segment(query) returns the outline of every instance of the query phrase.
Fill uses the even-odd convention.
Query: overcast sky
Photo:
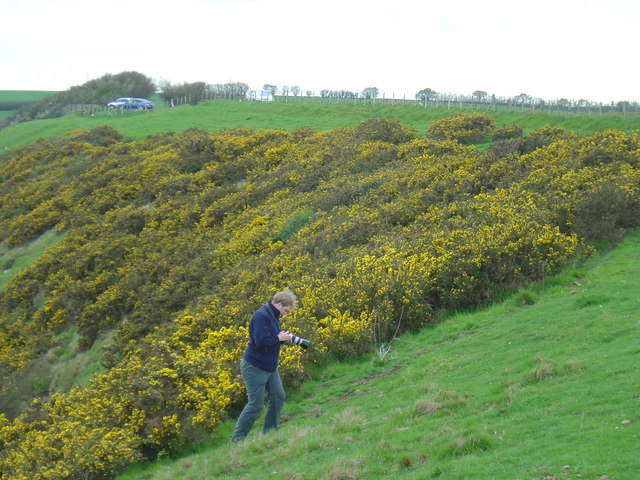
[[[368,87],[376,87],[388,98],[414,98],[417,91],[428,87],[440,93],[469,94],[478,89],[504,98],[522,93],[548,100],[563,98],[607,103],[621,100],[640,101],[639,58],[640,2],[636,0],[320,0],[0,0],[0,90],[64,90],[109,73],[135,70],[157,81],[222,83],[242,82],[259,89],[265,84],[299,86],[303,92],[326,89],[359,92]]]

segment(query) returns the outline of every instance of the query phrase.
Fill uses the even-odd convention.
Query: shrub
[[[101,126],[93,129],[88,132],[81,132],[75,139],[79,141],[85,141],[95,146],[104,147],[111,145],[119,141],[124,137],[124,136],[111,127],[107,126]]]
[[[314,212],[309,210],[305,210],[301,211],[295,212],[287,218],[281,228],[280,233],[277,238],[283,242],[285,242],[293,235],[303,227],[310,221],[314,214]]]
[[[401,124],[399,120],[395,119],[371,118],[358,124],[355,129],[354,136],[357,141],[372,140],[391,143],[398,145],[411,140],[417,137],[417,132],[413,129],[407,127]]]
[[[520,125],[514,124],[510,126],[499,126],[494,128],[492,135],[493,140],[505,140],[509,139],[518,138],[522,136],[523,132],[523,127]]]
[[[472,113],[470,114],[458,114],[435,121],[428,127],[427,131],[433,138],[440,139],[448,139],[455,140],[461,143],[477,143],[483,141],[493,128],[493,119],[487,115]]]
[[[619,239],[624,228],[632,228],[640,225],[640,201],[637,196],[631,196],[612,183],[604,183],[591,192],[578,202],[575,209],[573,222],[575,230],[580,236],[592,240],[600,240],[608,242],[612,242]]]

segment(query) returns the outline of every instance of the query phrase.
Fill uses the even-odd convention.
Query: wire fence
[[[276,95],[272,97],[272,102],[295,103],[306,103],[383,106],[408,105],[423,108],[444,108],[462,110],[473,110],[483,113],[501,110],[503,111],[540,112],[574,115],[614,115],[625,119],[629,117],[640,118],[640,104],[636,102],[603,103],[599,102],[560,100],[547,101],[536,98],[515,97],[511,98],[493,96],[489,98],[477,99],[472,96],[456,95],[439,95],[434,98],[397,98],[393,95],[389,97],[384,94],[374,98],[367,98],[356,95],[352,97],[304,95]],[[184,95],[164,101],[167,107],[177,107],[185,105],[194,105],[202,102],[218,100],[241,101],[255,101],[246,99],[244,95],[233,95],[207,92],[200,96]],[[99,105],[76,104],[64,106],[63,115],[76,111],[81,115],[90,115],[105,114],[110,116],[129,113],[128,112]]]
[[[412,98],[389,96],[384,95],[373,98],[367,98],[356,95],[351,97],[306,95],[273,95],[273,102],[298,102],[352,105],[411,105],[424,108],[435,107],[445,107],[449,109],[467,109],[481,111],[486,113],[497,110],[539,112],[586,115],[617,115],[625,118],[629,116],[640,117],[640,104],[636,102],[620,102],[607,104],[600,102],[562,100],[545,101],[538,98],[516,97],[509,98],[492,96],[489,98],[477,99],[472,96],[456,95],[440,95],[434,98]],[[167,106],[178,106],[220,99],[244,101],[244,96],[235,96],[210,93],[200,98],[194,98],[190,96],[184,96],[169,100]]]
[[[487,112],[500,110],[593,115],[619,115],[625,118],[629,116],[640,117],[640,102],[620,102],[607,104],[599,102],[560,100],[547,101],[535,98],[518,98],[492,97],[488,99],[475,99],[471,96],[455,95],[442,95],[435,98],[407,99],[404,95],[401,99],[394,96],[388,97],[383,94],[380,98],[366,98],[360,97],[346,98],[326,96],[275,96],[273,101],[292,102],[311,102],[360,105],[411,105],[424,108],[435,107],[445,107],[449,109],[467,109]]]

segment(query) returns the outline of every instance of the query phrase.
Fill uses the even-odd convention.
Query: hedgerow
[[[211,133],[195,130],[127,142],[107,127],[37,142],[6,153],[0,164],[0,237],[6,246],[17,246],[52,228],[67,234],[37,261],[12,278],[0,295],[0,374],[18,380],[35,360],[57,346],[58,333],[72,328],[80,334],[79,349],[88,349],[101,334],[112,333],[103,353],[106,372],[95,376],[90,385],[65,392],[34,391],[34,401],[19,416],[0,416],[0,477],[18,479],[108,478],[130,462],[168,452],[207,434],[236,409],[243,394],[238,365],[246,340],[247,323],[253,310],[280,288],[293,288],[301,304],[282,326],[313,342],[310,351],[284,347],[280,371],[289,386],[305,379],[311,364],[361,354],[400,331],[418,328],[436,320],[438,311],[490,301],[496,291],[515,287],[556,271],[577,255],[588,253],[591,240],[611,240],[624,229],[639,226],[640,146],[638,136],[610,130],[583,137],[547,126],[522,137],[501,140],[483,152],[459,142],[469,140],[465,125],[447,127],[466,131],[443,140],[424,138],[393,120],[377,120],[325,132],[236,129]],[[12,398],[6,381],[0,389],[0,400]]]

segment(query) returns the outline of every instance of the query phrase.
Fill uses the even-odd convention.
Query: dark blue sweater
[[[257,309],[252,316],[249,326],[249,341],[243,357],[245,361],[261,369],[271,372],[276,370],[278,363],[278,359],[280,347],[280,343],[278,336],[281,330],[279,320],[280,313],[269,300],[266,304]]]

